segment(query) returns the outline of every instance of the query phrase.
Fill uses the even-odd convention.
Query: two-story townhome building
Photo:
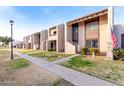
[[[81,17],[67,22],[66,26],[65,41],[65,52],[68,53],[74,53],[72,54],[78,53],[80,52],[82,47],[86,47],[90,48],[94,47],[95,48],[99,48],[100,52],[106,53],[110,51],[111,49],[111,44],[108,45],[108,43],[111,43],[110,36],[111,38],[111,28],[113,28],[113,24],[112,11],[111,9],[105,9],[100,11]],[[110,48],[108,51],[108,47]]]
[[[64,37],[64,24],[59,24],[61,25],[54,26],[50,28],[49,27],[48,33],[48,37],[47,46],[47,50],[53,50],[59,52],[63,52],[64,50],[65,44],[64,40],[65,42]]]
[[[28,49],[33,49],[33,40],[32,35],[30,35],[23,38],[23,48]]]

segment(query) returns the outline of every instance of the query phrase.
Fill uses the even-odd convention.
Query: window
[[[86,47],[91,48],[91,47],[98,48],[98,40],[96,39],[94,40],[86,40]]]
[[[96,22],[87,23],[86,26],[86,30],[91,30],[98,29],[98,21],[94,21]]]
[[[54,30],[53,35],[56,35],[56,31],[55,32]]]
[[[91,40],[86,40],[86,47],[89,47],[87,48],[91,47]]]
[[[78,24],[73,24],[72,27],[72,41],[74,42],[78,42]]]
[[[98,41],[96,40],[92,40],[92,47],[93,47],[97,48],[98,46]]]

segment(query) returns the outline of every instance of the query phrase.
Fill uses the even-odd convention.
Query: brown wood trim
[[[104,9],[104,10],[93,13],[90,14],[76,19],[72,20],[67,22],[68,25],[71,24],[77,23],[83,21],[88,20],[93,18],[98,17],[100,16],[108,13],[108,9]]]

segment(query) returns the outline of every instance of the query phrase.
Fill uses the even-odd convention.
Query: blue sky
[[[13,6],[2,7],[1,5],[0,10],[0,35],[5,36],[5,35],[10,36],[10,27],[9,20],[11,19],[15,21],[14,26],[14,39],[17,40],[22,40],[24,36],[31,34],[35,32],[41,31],[50,27],[54,25],[55,25],[59,24],[64,23],[72,19],[77,18],[81,16],[87,15],[87,14],[95,12],[100,10],[103,9],[108,8],[105,6],[84,6],[58,6],[60,7],[52,6],[26,6],[17,6],[11,7]],[[118,24],[124,24],[124,12],[121,11],[124,11],[124,7],[115,7],[115,23]]]

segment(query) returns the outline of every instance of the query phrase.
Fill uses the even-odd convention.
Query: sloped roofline
[[[82,16],[80,17],[67,22],[68,26],[70,24],[77,23],[81,21],[87,20],[91,18],[95,17],[105,14],[109,13],[108,12],[108,8],[106,9],[92,13],[85,16]]]

